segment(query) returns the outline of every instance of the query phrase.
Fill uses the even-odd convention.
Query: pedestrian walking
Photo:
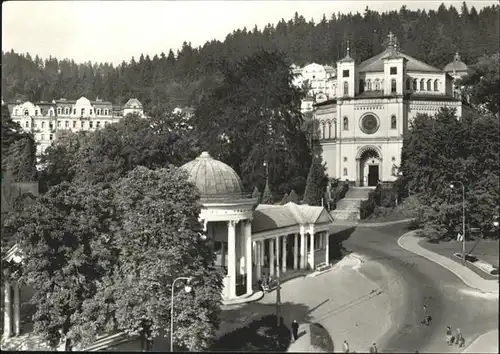
[[[295,320],[293,320],[292,325],[292,332],[294,341],[296,341],[298,338],[298,333],[299,325],[297,321]]]
[[[448,345],[451,345],[452,343],[452,331],[450,326],[447,326],[446,329],[446,341]]]
[[[458,327],[457,330],[457,331],[455,344],[459,346],[459,347],[463,347],[465,343],[465,340],[461,331]]]
[[[370,346],[370,351],[368,352],[373,353],[378,353],[378,347],[377,349],[376,343],[373,343],[371,347]]]
[[[345,340],[344,339],[343,347],[344,353],[349,353],[349,345],[347,341]]]

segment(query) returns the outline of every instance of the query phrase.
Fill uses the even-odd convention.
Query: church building
[[[443,106],[455,108],[457,116],[461,117],[462,103],[453,96],[453,78],[450,74],[403,53],[399,49],[394,35],[390,32],[387,48],[381,53],[357,65],[350,54],[348,45],[346,57],[337,62],[337,86],[336,98],[315,104],[314,118],[319,121],[320,139],[323,152],[323,160],[326,164],[329,177],[349,181],[357,186],[375,186],[380,182],[391,182],[396,180],[400,163],[403,135],[408,131],[411,121],[419,114],[435,115]]]

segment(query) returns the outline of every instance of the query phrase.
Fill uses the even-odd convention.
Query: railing
[[[249,201],[253,198],[251,193],[234,193],[232,194],[215,194],[201,195],[200,200],[203,203],[207,203],[228,202]]]

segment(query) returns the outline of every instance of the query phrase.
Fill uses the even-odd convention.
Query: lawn
[[[499,240],[480,240],[479,242],[472,252],[472,254],[480,259],[489,263],[496,267],[499,267]],[[457,262],[462,262],[458,258],[453,256],[453,253],[462,252],[462,244],[454,240],[450,241],[444,241],[437,243],[433,243],[422,240],[418,243],[423,247],[429,250],[449,258]],[[499,278],[488,274],[480,270],[476,267],[468,263],[467,262],[467,267],[483,278],[489,280],[496,280]],[[475,244],[475,241],[468,241],[466,245],[466,251],[469,252]]]

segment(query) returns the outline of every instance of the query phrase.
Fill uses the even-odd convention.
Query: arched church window
[[[322,127],[322,139],[325,139],[325,122],[323,122],[321,123]]]
[[[397,80],[393,79],[391,81],[391,91],[392,93],[396,93],[397,89],[397,86],[396,81]]]
[[[332,138],[331,133],[331,122],[326,123],[328,124],[328,139],[331,139]]]
[[[343,95],[346,96],[348,95],[348,82],[344,82],[343,89]]]
[[[406,83],[406,90],[411,90],[411,79],[409,78],[407,78]]]
[[[380,89],[380,82],[377,78],[374,82],[375,86],[375,91],[379,91]]]
[[[29,112],[28,109],[25,109],[24,112],[24,116],[29,116]]]
[[[349,130],[349,124],[348,119],[349,118],[345,117],[343,119],[343,130],[347,130],[345,131]]]
[[[391,116],[391,129],[396,129],[397,123],[397,121],[396,116],[392,115],[394,116]]]
[[[348,171],[347,168],[344,168],[343,171],[343,175],[346,176],[348,175]]]
[[[367,80],[366,87],[367,87],[367,91],[371,91],[372,89],[372,84],[371,80]]]
[[[417,79],[414,79],[413,82],[413,91],[417,91],[418,87],[418,84]]]
[[[432,89],[432,81],[430,78],[427,82],[427,91],[431,91]]]
[[[434,91],[438,91],[438,80],[437,78],[434,82]]]
[[[420,91],[425,91],[425,80],[423,79],[421,79],[420,84]]]

